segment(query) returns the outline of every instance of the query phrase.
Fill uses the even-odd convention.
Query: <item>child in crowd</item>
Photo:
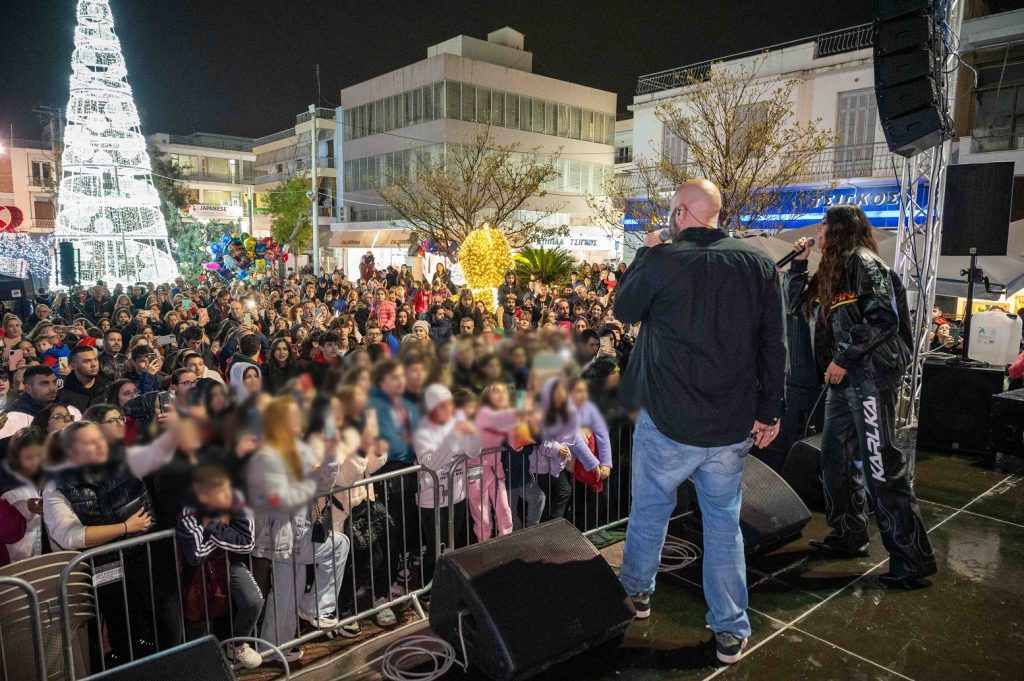
[[[448,528],[450,500],[454,503],[452,507],[454,535],[457,546],[461,541],[465,521],[466,465],[457,465],[453,472],[452,466],[459,454],[477,454],[481,448],[475,425],[463,416],[458,416],[452,392],[443,384],[432,384],[426,390],[424,400],[427,417],[421,420],[414,434],[413,443],[419,464],[435,472],[440,480],[440,498],[434,499],[432,475],[419,473],[417,503],[419,507],[423,536],[427,539],[423,562],[424,580],[430,580],[436,559],[435,548],[430,540],[436,529],[434,508],[439,508],[440,528]],[[446,533],[442,531],[442,540],[446,539]]]
[[[32,343],[36,351],[38,361],[52,369],[57,376],[62,375],[60,359],[65,359],[64,364],[66,367],[70,356],[70,349],[65,345],[60,343],[54,344],[49,336],[41,336]]]
[[[482,391],[480,407],[476,411],[474,421],[480,438],[481,454],[467,461],[467,491],[474,532],[479,542],[492,537],[492,520],[499,537],[509,534],[513,528],[513,520],[506,489],[504,472],[500,464],[501,446],[511,429],[518,423],[520,416],[518,411],[511,407],[507,386],[501,383],[491,383]]]
[[[193,473],[192,488],[186,492],[176,526],[176,538],[183,564],[181,582],[184,589],[184,616],[190,622],[216,618],[228,603],[233,607],[231,636],[251,636],[263,607],[264,599],[247,566],[248,557],[254,547],[254,524],[252,512],[246,507],[241,492],[233,490],[228,472],[216,467],[198,467]],[[260,667],[262,657],[247,643],[233,645],[233,659],[243,667],[251,670]],[[224,585],[231,597],[225,601],[222,597]]]
[[[530,468],[530,462],[534,453],[540,432],[540,414],[535,410],[529,410],[526,416],[526,420],[513,429],[503,443],[502,464],[505,473],[514,530],[522,529],[524,525],[528,527],[539,523],[544,509],[545,495]],[[525,504],[525,512],[520,514],[517,509],[521,498]]]
[[[571,496],[571,479],[565,468],[571,456],[575,456],[577,465],[582,464],[586,471],[594,470],[599,465],[599,461],[590,450],[581,435],[577,410],[570,402],[565,380],[556,376],[545,381],[541,396],[541,441],[535,450],[531,463],[531,468],[548,500],[547,519],[563,518]]]

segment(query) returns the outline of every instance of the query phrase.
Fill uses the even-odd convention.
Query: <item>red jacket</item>
[[[26,530],[26,521],[24,515],[5,499],[0,499],[0,567],[10,564],[10,557],[6,545],[15,543],[23,538]]]
[[[1010,379],[1015,380],[1024,377],[1024,353],[1021,353],[1013,364],[1009,368],[1008,372]]]
[[[419,314],[426,313],[429,309],[431,296],[431,292],[420,289],[413,298],[414,313]]]

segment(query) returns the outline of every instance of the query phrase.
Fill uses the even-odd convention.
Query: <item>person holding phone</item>
[[[960,336],[960,332],[959,328],[955,328],[955,336],[950,323],[946,322],[939,325],[930,346],[932,351],[957,355],[962,354],[963,346],[963,340]]]

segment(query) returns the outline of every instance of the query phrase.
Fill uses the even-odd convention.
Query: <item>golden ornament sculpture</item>
[[[513,260],[511,248],[504,234],[484,222],[484,225],[469,232],[460,247],[458,255],[468,286],[472,289],[475,300],[483,301],[487,309],[492,312],[496,309],[496,288],[503,283],[505,274],[512,266]]]

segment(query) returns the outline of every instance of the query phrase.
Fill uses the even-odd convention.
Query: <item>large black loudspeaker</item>
[[[1006,162],[955,165],[947,167],[945,199],[942,216],[942,231],[941,254],[951,256],[1004,256],[1008,254],[1009,225],[1011,214],[1015,163]]]
[[[59,265],[59,284],[69,287],[77,284],[75,261],[75,250],[72,242],[62,241],[58,243]]]
[[[742,505],[740,515],[740,524],[746,553],[753,553],[761,549],[771,547],[799,534],[811,517],[811,513],[798,495],[781,476],[760,460],[747,455],[742,477]],[[683,516],[680,521],[683,533],[695,538],[702,534],[696,489],[692,480],[688,480],[680,487],[678,510],[694,510],[695,513]]]
[[[785,460],[781,473],[782,477],[806,505],[811,510],[824,511],[824,497],[821,467],[821,448],[823,435],[816,435],[793,444]]]
[[[1024,456],[1024,389],[1018,389],[992,396],[991,426],[993,446],[997,452],[1019,456]]]
[[[874,52],[875,87],[878,113],[889,148],[894,153],[910,157],[952,137],[953,127],[942,92],[944,51],[937,3],[932,0],[877,0],[876,5]]]
[[[216,638],[211,635],[196,640],[106,671],[89,677],[90,681],[168,681],[235,681],[235,676],[228,665]]]
[[[950,363],[945,360],[929,360],[924,363],[918,422],[917,443],[918,450],[988,453],[990,444],[990,420],[992,396],[1002,392],[1005,372],[1002,367],[983,367]]]
[[[566,520],[561,519],[439,556],[433,581],[429,623],[433,632],[453,645],[461,653],[463,642],[470,662],[492,679],[503,681],[526,679],[555,664],[606,641],[620,638],[635,617],[628,597],[610,567],[588,540]]]

